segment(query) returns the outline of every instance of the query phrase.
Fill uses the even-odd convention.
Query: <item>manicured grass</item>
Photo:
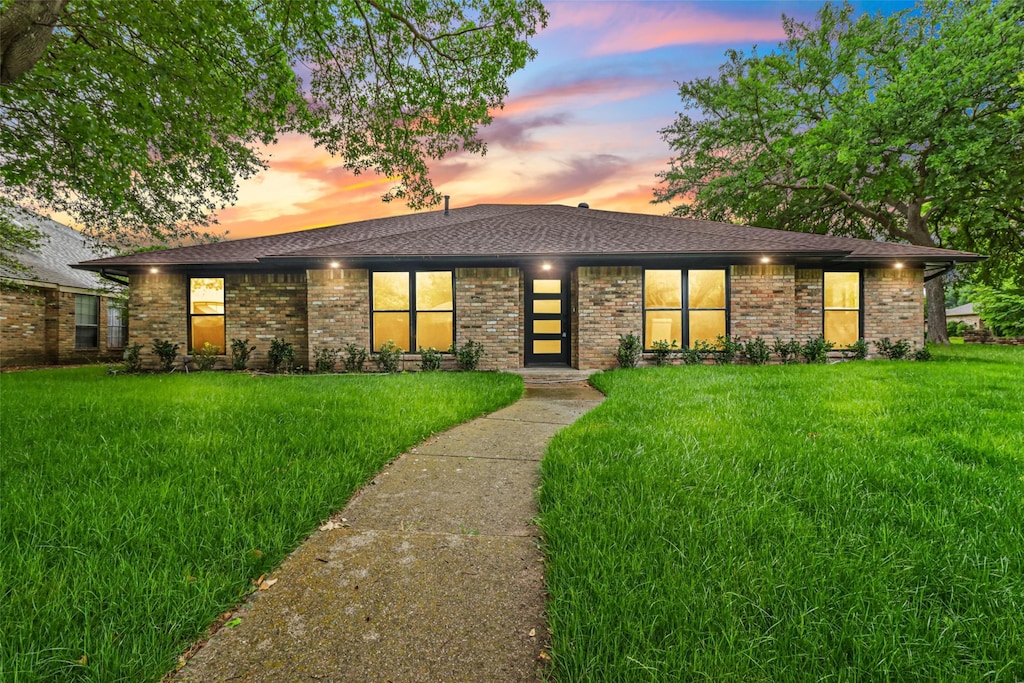
[[[436,431],[510,403],[522,394],[522,380],[514,375],[431,373],[393,376],[255,377],[239,373],[107,377],[102,367],[7,374],[0,377],[3,404],[0,485],[0,681],[156,681],[175,664],[176,656],[224,610],[237,603],[251,588],[251,581],[276,566],[320,521],[343,506],[353,492],[396,455]]]
[[[608,400],[554,438],[542,466],[541,523],[545,535],[554,681],[1024,681],[1024,349],[967,346],[933,350],[937,360],[926,363],[874,361],[827,366],[683,367],[608,372],[593,378]]]

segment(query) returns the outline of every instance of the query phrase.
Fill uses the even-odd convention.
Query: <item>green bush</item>
[[[737,339],[728,335],[718,335],[716,339],[712,356],[716,364],[723,365],[728,365],[733,363],[744,346]]]
[[[664,340],[659,340],[652,342],[651,346],[653,353],[653,359],[656,366],[664,366],[670,364],[671,356],[677,349],[678,345],[677,341],[673,339],[671,342]]]
[[[380,370],[385,373],[390,374],[399,372],[403,349],[395,344],[392,340],[388,340],[382,346],[375,359],[377,365]]]
[[[125,372],[135,374],[141,372],[142,368],[141,350],[143,346],[137,343],[126,347],[123,356],[125,363]]]
[[[947,321],[947,335],[951,337],[958,336],[956,337],[962,336],[964,331],[974,328],[968,324],[961,321]]]
[[[273,372],[287,372],[291,370],[294,359],[294,349],[293,345],[282,338],[275,337],[271,342],[268,353],[269,369]]]
[[[705,360],[714,350],[711,345],[701,340],[697,340],[689,347],[682,347],[679,352],[682,362],[686,365],[698,365],[703,364]]]
[[[344,368],[346,373],[361,373],[369,357],[369,353],[366,348],[354,343],[349,343],[345,348]]]
[[[932,355],[930,351],[927,347],[922,347],[913,351],[913,359],[916,361],[928,361],[932,360]]]
[[[339,355],[341,353],[341,349],[329,347],[324,348],[318,348],[314,349],[314,368],[317,373],[328,373],[333,372]]]
[[[800,355],[804,358],[807,363],[826,363],[828,352],[834,348],[834,343],[824,340],[824,336],[820,336],[807,342],[800,348]]]
[[[779,338],[775,338],[772,349],[778,356],[781,364],[792,364],[798,362],[803,347],[800,342],[794,339],[786,342]]]
[[[853,360],[865,360],[869,351],[869,345],[862,337],[848,346],[847,349],[850,353],[850,358]]]
[[[249,359],[256,346],[249,346],[249,342],[248,338],[243,340],[235,338],[231,338],[231,365],[233,370],[245,370]]]
[[[771,354],[771,349],[765,341],[758,336],[742,344],[742,353],[749,363],[753,365],[764,365],[769,361]]]
[[[173,370],[178,351],[180,344],[172,344],[170,341],[157,338],[152,345],[153,352],[159,358],[162,371],[169,372]]]
[[[421,371],[435,371],[440,370],[443,358],[443,354],[432,347],[426,349],[420,348],[421,361],[420,365]]]
[[[912,346],[909,340],[901,339],[894,342],[887,337],[873,343],[877,352],[886,359],[893,360],[901,360],[907,358],[911,351]]]
[[[198,350],[193,349],[192,354],[196,366],[199,371],[207,371],[212,370],[216,363],[221,350],[219,346],[210,344],[209,342],[205,342],[203,348]]]
[[[1014,286],[1011,281],[1005,281],[1001,287],[976,286],[972,288],[971,294],[977,305],[976,309],[985,325],[998,337],[1024,337],[1024,288]]]
[[[483,344],[472,340],[467,340],[462,347],[456,348],[454,341],[450,350],[455,356],[459,369],[463,371],[475,371],[483,354],[484,350]]]
[[[635,368],[642,356],[643,349],[641,340],[638,335],[630,333],[626,335],[620,335],[617,349],[615,355],[617,361],[620,368]]]

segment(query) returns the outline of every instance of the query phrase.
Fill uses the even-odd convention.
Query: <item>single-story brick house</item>
[[[822,335],[839,344],[890,337],[924,343],[923,283],[926,277],[956,262],[975,261],[982,257],[963,252],[675,218],[545,205],[481,205],[365,221],[289,233],[87,261],[77,267],[130,279],[130,340],[149,346],[154,338],[168,339],[190,350],[208,341],[224,349],[233,337],[256,343],[255,364],[263,364],[271,338],[281,337],[295,345],[297,364],[309,363],[314,349],[355,343],[376,350],[389,338],[404,349],[438,348],[472,339],[485,345],[481,368],[510,369],[538,365],[564,365],[583,369],[612,367],[619,334],[639,333],[647,349],[655,339],[677,340],[684,345],[719,335],[807,340]]]
[[[123,285],[103,279],[94,273],[73,269],[69,264],[113,252],[101,248],[83,234],[65,225],[29,211],[17,208],[8,210],[7,217],[21,227],[34,227],[43,236],[37,249],[18,252],[15,257],[27,271],[0,269],[0,367],[83,363],[121,359],[127,331],[124,318]]]

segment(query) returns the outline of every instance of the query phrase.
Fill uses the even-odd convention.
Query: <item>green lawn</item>
[[[389,376],[254,377],[244,374],[105,376],[103,367],[5,374],[0,377],[3,410],[0,431],[0,681],[156,681],[174,665],[176,656],[224,610],[241,601],[255,578],[271,569],[312,530],[395,455],[434,432],[515,401],[522,393],[522,380],[514,375],[433,373]]]
[[[1024,681],[1024,348],[959,346],[933,350],[937,360],[927,363],[877,361],[826,366],[680,367],[608,372],[593,378],[608,400],[554,438],[542,466],[541,523],[545,535],[554,681]]]

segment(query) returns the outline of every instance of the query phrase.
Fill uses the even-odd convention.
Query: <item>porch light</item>
[[[896,262],[894,265],[896,269],[902,269],[904,266],[905,265],[901,262]]]
[[[759,261],[763,264],[765,264],[770,263],[771,259],[767,256],[762,256]]]
[[[155,274],[159,272],[159,269],[156,267],[152,267],[148,270],[151,274]]]
[[[542,270],[547,271],[551,271],[552,267],[550,263],[543,263],[542,266]]]
[[[340,263],[336,261],[332,261],[329,265],[331,269],[336,269],[340,267]]]

